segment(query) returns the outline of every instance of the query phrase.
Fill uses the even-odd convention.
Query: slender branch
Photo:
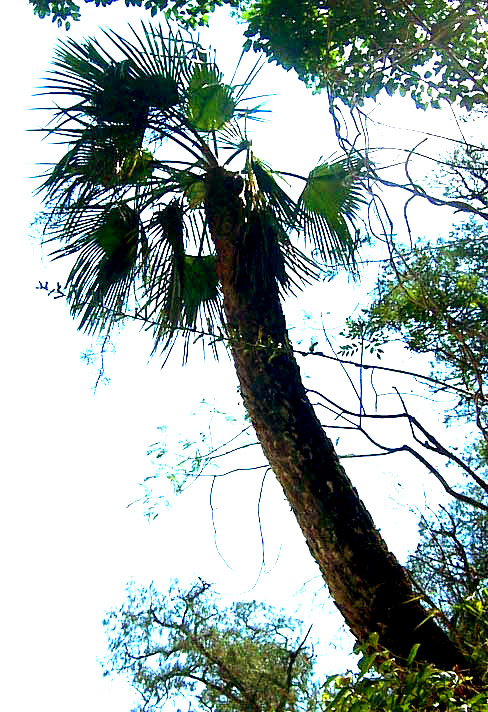
[[[211,511],[211,517],[213,533],[214,543],[215,548],[218,554],[222,561],[228,569],[232,571],[234,570],[226,560],[222,554],[219,548],[217,541],[217,532],[215,522],[215,515],[213,503],[213,494],[216,478],[215,474],[212,479],[209,495],[209,504]]]
[[[474,471],[455,454],[449,451],[430,433],[426,430],[416,418],[408,413],[404,400],[399,392],[396,391],[404,409],[405,414],[409,421],[413,438],[420,444],[431,451],[441,454],[455,463],[460,467],[465,470],[468,475],[473,478],[478,485],[486,492],[488,492],[488,484]],[[422,442],[414,432],[413,426],[414,424],[427,439],[427,441]]]
[[[253,587],[254,588],[257,584],[260,578],[261,574],[265,568],[265,549],[263,532],[262,528],[261,513],[260,509],[261,505],[262,496],[264,485],[267,475],[271,470],[270,466],[266,466],[266,469],[262,479],[258,498],[257,509],[257,514],[259,530],[262,552],[262,557],[259,572]]]
[[[347,409],[339,407],[336,403],[316,390],[308,389],[308,392],[313,393],[330,405],[317,404],[335,413],[336,417],[343,418],[352,428],[363,434],[365,438],[382,452],[376,454],[377,456],[404,452],[408,452],[424,465],[429,472],[437,479],[449,495],[474,507],[488,512],[488,506],[471,497],[453,489],[439,471],[420,453],[409,445],[405,444],[395,447],[390,447],[382,444],[375,440],[362,424],[355,423],[345,416],[350,416],[360,421],[361,415]],[[361,418],[376,419],[381,420],[406,418],[411,426],[413,421],[417,425],[416,419],[408,413],[384,414],[363,414]],[[417,442],[430,450],[441,454],[456,462],[458,457],[441,446],[441,450],[437,451],[433,447],[429,447],[416,438]],[[467,465],[461,463],[462,467],[477,481],[478,477]],[[422,428],[433,443],[435,438]],[[485,491],[487,483],[483,483]],[[375,453],[362,456],[371,456]],[[332,411],[334,407],[338,412]],[[341,428],[343,426],[335,426]]]
[[[467,390],[446,382],[427,375],[405,369],[401,369],[374,364],[367,364],[352,360],[341,358],[335,355],[327,354],[321,351],[306,351],[294,348],[292,348],[293,353],[304,357],[313,356],[335,361],[338,363],[349,365],[366,370],[377,370],[409,376],[440,386],[442,390],[449,390],[460,394],[469,399],[473,399],[475,395]],[[192,333],[201,336],[207,337],[227,343],[229,342],[229,336],[222,334],[217,334],[214,332],[196,328],[179,326],[176,330],[185,333]],[[151,320],[139,313],[132,314],[119,310],[114,312],[114,317],[127,318],[136,321],[141,321],[150,325],[158,325],[157,320]],[[251,344],[257,348],[266,348],[259,344]]]
[[[289,660],[287,668],[286,683],[286,690],[283,691],[283,694],[280,702],[276,709],[276,712],[280,712],[285,709],[285,705],[288,699],[293,679],[293,668],[300,653],[304,647],[307,639],[312,629],[312,625],[310,625],[306,634],[297,648],[289,653]]]
[[[352,360],[344,359],[336,356],[332,356],[321,351],[305,351],[297,349],[293,349],[294,353],[305,357],[312,356],[316,356],[330,360],[336,361],[339,363],[349,365],[366,370],[379,370],[396,374],[410,376],[436,385],[441,386],[441,390],[449,390],[460,394],[467,398],[474,399],[474,394],[464,389],[433,377],[404,369],[383,366],[378,364],[367,364]]]

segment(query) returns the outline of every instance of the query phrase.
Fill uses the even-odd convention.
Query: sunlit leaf
[[[306,236],[311,238],[321,258],[327,261],[352,266],[354,262],[354,253],[358,243],[356,227],[358,222],[360,209],[365,202],[359,178],[361,159],[353,160],[345,158],[321,163],[310,172],[304,189],[298,202],[303,214],[303,228]]]
[[[144,149],[137,149],[126,156],[118,169],[117,174],[118,181],[130,183],[142,182],[147,179],[152,175],[154,168],[154,158],[152,153]]]
[[[221,78],[216,69],[205,65],[196,65],[189,84],[188,111],[188,119],[195,128],[202,131],[220,130],[233,116],[236,108],[236,104],[231,87],[221,82]]]

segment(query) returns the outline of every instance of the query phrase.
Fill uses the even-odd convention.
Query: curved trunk
[[[206,214],[217,254],[217,262],[233,358],[243,399],[264,452],[298,521],[312,555],[318,563],[331,595],[356,638],[363,642],[373,631],[379,634],[381,644],[404,659],[416,642],[421,644],[418,657],[446,670],[456,665],[466,667],[464,658],[432,619],[426,620],[426,613],[416,598],[404,569],[389,551],[345,472],[308,399],[287,335],[286,326],[275,278],[267,278],[258,267],[251,280],[246,245],[259,243],[262,236],[249,234],[239,193],[243,187],[240,179],[221,168],[215,168],[206,178]]]

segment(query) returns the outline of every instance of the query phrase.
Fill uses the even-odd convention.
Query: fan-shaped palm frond
[[[127,304],[128,296],[136,274],[144,272],[147,266],[148,252],[147,241],[138,211],[124,204],[101,211],[97,217],[93,215],[79,223],[76,239],[71,243],[53,253],[55,258],[71,254],[79,254],[68,278],[68,299],[71,304],[71,310],[74,315],[81,315],[80,327],[92,333],[102,328],[123,312]]]
[[[223,83],[221,73],[214,67],[204,64],[195,66],[189,83],[188,102],[188,121],[198,130],[203,132],[216,131],[223,127],[234,115],[236,108],[232,87]]]
[[[39,191],[44,191],[48,201],[56,201],[58,206],[66,209],[71,203],[80,202],[83,206],[89,201],[101,197],[106,191],[142,183],[150,178],[156,165],[152,153],[146,149],[139,147],[121,127],[92,126],[82,131],[80,137],[54,167],[50,170],[44,183],[40,186]]]
[[[357,223],[360,209],[365,202],[361,184],[358,178],[361,166],[361,159],[340,158],[320,163],[310,172],[298,202],[301,226],[306,238],[310,238],[317,253],[323,260],[351,268],[355,267],[355,256],[358,244],[358,235],[354,227]]]
[[[139,47],[108,30],[105,34],[119,52],[121,59],[116,60],[94,39],[79,43],[72,39],[61,42],[55,54],[54,69],[50,73],[42,94],[79,98],[77,102],[67,107],[60,107],[55,113],[50,130],[69,129],[66,122],[77,116],[92,117],[96,122],[122,125],[137,135],[146,128],[148,113],[152,109],[162,112],[169,112],[181,103],[180,89],[184,87],[192,65],[189,55],[197,47],[196,43],[184,41],[180,36],[164,37],[160,28],[146,29],[143,25],[145,42],[134,33]]]

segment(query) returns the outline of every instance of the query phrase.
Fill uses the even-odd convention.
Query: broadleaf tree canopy
[[[244,0],[125,0],[126,5],[144,7],[154,15],[163,11],[192,27],[207,22],[209,14],[219,5],[228,5],[247,26],[244,34],[248,37],[245,47],[264,51],[270,61],[276,62],[288,70],[293,68],[300,78],[315,88],[328,88],[332,94],[350,104],[360,104],[367,98],[374,98],[383,90],[390,94],[397,92],[410,95],[419,107],[438,106],[443,99],[467,108],[484,107],[488,104],[488,85],[486,79],[486,56],[488,45],[486,4],[477,0],[407,0],[395,3],[384,0],[338,2],[334,0]],[[36,14],[41,17],[50,16],[59,23],[80,18],[80,7],[71,0],[30,0]],[[97,5],[109,5],[117,0],[95,0]]]

